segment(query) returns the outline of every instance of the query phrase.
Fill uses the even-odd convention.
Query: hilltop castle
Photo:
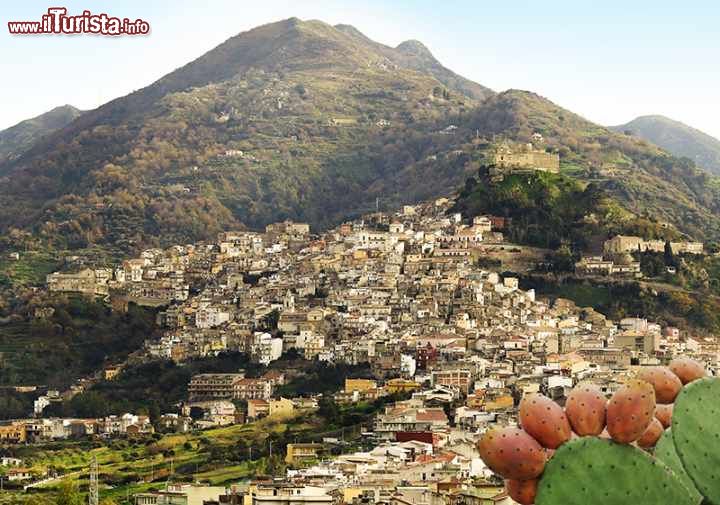
[[[490,153],[490,162],[495,165],[496,175],[502,175],[516,173],[523,173],[535,171],[540,171],[554,173],[559,173],[559,155],[555,153],[551,153],[535,148],[531,143],[515,146],[504,142],[495,146]]]

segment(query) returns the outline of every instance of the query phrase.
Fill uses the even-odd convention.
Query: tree
[[[468,177],[465,182],[465,187],[464,189],[465,193],[469,195],[477,184],[477,180],[473,177]]]
[[[552,264],[554,272],[569,272],[573,271],[576,259],[575,255],[567,245],[563,243],[557,251],[548,255],[548,258]]]
[[[161,411],[159,406],[157,402],[152,402],[149,407],[148,412],[150,420],[155,427],[159,427],[159,424],[161,416]]]
[[[74,412],[76,412],[79,417],[90,418],[102,417],[108,415],[108,405],[105,399],[98,393],[93,391],[89,391],[75,396],[70,402]]]
[[[198,420],[202,419],[204,415],[204,411],[201,407],[193,406],[190,410],[190,417],[194,420]]]
[[[303,359],[303,356],[298,349],[293,347],[284,352],[282,356],[281,355],[281,360],[291,361],[295,361],[301,359]]]
[[[274,309],[264,317],[261,321],[260,329],[265,330],[263,331],[273,332],[277,330],[280,315],[280,311],[278,309]]]
[[[666,270],[666,266],[665,261],[660,254],[651,251],[647,251],[640,254],[640,260],[642,272],[646,277],[657,277],[664,274]]]
[[[264,473],[271,476],[280,475],[284,474],[285,466],[281,456],[275,455],[265,458],[263,463],[264,469]]]
[[[322,417],[329,421],[335,421],[339,419],[340,413],[340,409],[336,402],[332,398],[328,397],[323,397],[318,404],[318,414]]]
[[[307,91],[305,87],[302,83],[300,83],[296,85],[294,89],[301,97],[305,98]]]
[[[56,505],[84,505],[84,500],[75,483],[71,481],[64,481],[60,487],[59,493],[56,499]]]
[[[664,254],[665,262],[666,266],[670,266],[677,267],[677,263],[675,255],[674,255],[670,241],[666,241],[665,246]]]

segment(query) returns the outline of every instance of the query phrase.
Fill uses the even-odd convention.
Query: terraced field
[[[125,497],[144,491],[162,488],[168,480],[198,482],[216,485],[235,483],[282,467],[284,455],[276,449],[288,441],[301,440],[315,432],[321,423],[314,415],[306,414],[283,420],[264,419],[253,423],[184,434],[167,434],[158,439],[152,438],[117,440],[110,442],[67,442],[19,448],[16,452],[34,472],[43,473],[48,470],[54,470],[78,484],[81,490],[87,489],[89,465],[93,457],[97,458],[101,485],[101,496],[123,504]],[[37,487],[29,493],[8,492],[0,499],[0,503],[22,503],[30,496],[53,503],[51,498],[62,482],[62,478]],[[269,454],[271,442],[277,445],[271,459]]]

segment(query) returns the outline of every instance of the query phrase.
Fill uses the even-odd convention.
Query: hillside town
[[[0,505],[720,505],[720,128],[717,97],[720,3],[546,2],[438,5],[426,2],[269,2],[164,2],[39,4],[7,2],[7,37],[2,37],[5,101],[0,123]]]
[[[246,231],[221,233],[216,242],[148,250],[116,267],[49,274],[48,290],[102,297],[119,312],[133,303],[161,308],[156,317],[163,334],[147,340],[133,360],[170,360],[181,366],[189,360],[235,352],[246,354],[252,363],[265,366],[263,374],[252,376],[244,372],[195,374],[187,385],[186,401],[159,419],[160,428],[183,433],[268,419],[290,419],[317,411],[322,395],[284,397],[276,392],[295,373],[266,367],[289,353],[309,361],[354,365],[367,363],[372,376],[345,378],[344,386],[330,398],[339,405],[362,405],[384,397],[394,399],[356,432],[365,443],[363,450],[331,453],[338,440],[298,441],[285,446],[286,474],[229,487],[170,483],[162,490],[136,494],[134,504],[184,503],[202,505],[221,503],[327,503],[416,505],[447,504],[511,504],[501,482],[480,460],[474,443],[489,426],[517,424],[517,406],[524,393],[541,392],[562,404],[569,389],[589,378],[610,396],[625,376],[640,367],[660,364],[681,353],[702,361],[714,372],[718,370],[720,350],[715,339],[701,338],[633,316],[617,321],[561,298],[551,303],[520,287],[518,278],[478,266],[503,240],[504,219],[482,215],[469,220],[452,211],[452,200],[443,198],[390,213],[373,213],[316,236],[305,223],[284,222],[268,225],[263,233]],[[63,395],[52,391],[35,402],[34,417],[0,425],[0,442],[19,444],[84,437],[135,437],[155,431],[147,416],[126,413],[99,419],[43,419],[43,409]],[[618,236],[604,245],[609,254],[666,246]],[[126,366],[122,363],[104,368],[100,380],[113,380]],[[35,477],[13,461],[12,477],[29,481]],[[703,245],[677,244],[693,254]]]

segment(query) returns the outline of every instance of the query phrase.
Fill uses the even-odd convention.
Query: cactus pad
[[[593,437],[583,437],[568,442],[558,449],[548,463],[539,484],[535,505],[697,505],[700,501],[692,496],[674,473],[661,462],[637,448]]]
[[[699,490],[711,505],[720,505],[720,378],[703,378],[694,381],[686,386],[677,398],[673,412],[672,423],[672,432],[674,444],[678,455],[685,469]]]
[[[694,483],[685,470],[681,461],[676,451],[671,430],[667,429],[663,434],[655,447],[655,457],[661,461],[672,470],[675,474],[683,483],[692,495],[699,501],[702,497],[697,490]]]

